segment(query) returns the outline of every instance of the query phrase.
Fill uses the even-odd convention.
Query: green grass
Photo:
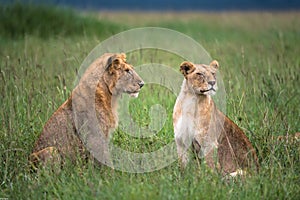
[[[0,35],[5,37],[14,38],[18,38],[23,37],[27,34],[33,35],[44,38],[48,38],[54,35],[58,35],[62,37],[78,35],[99,35],[108,37],[113,33],[117,33],[122,29],[122,25],[118,25],[111,22],[108,23],[104,20],[97,20],[93,17],[87,16],[82,13],[78,14],[73,10],[67,8],[63,9],[48,5],[35,5],[15,3],[11,5],[5,6],[0,5]]]
[[[125,13],[99,14],[100,22],[85,13],[85,17],[66,11],[72,15],[71,21],[66,21],[71,30],[77,30],[75,23],[87,23],[91,20],[98,25],[105,33],[99,32],[90,24],[77,33],[69,35],[64,27],[52,28],[63,31],[45,33],[42,25],[38,32],[30,32],[26,23],[22,25],[24,31],[17,31],[15,37],[11,34],[15,29],[9,30],[3,29],[3,23],[11,24],[21,19],[17,18],[3,22],[1,17],[0,52],[0,89],[1,95],[0,124],[0,198],[19,199],[230,199],[300,199],[300,142],[290,143],[275,140],[276,136],[291,134],[300,131],[299,117],[300,113],[300,79],[299,75],[300,63],[300,28],[299,13],[223,13],[219,14],[207,13],[181,13],[169,15],[159,14],[136,14],[130,15]],[[175,29],[190,36],[203,45],[213,58],[219,61],[227,95],[227,115],[242,127],[256,149],[261,167],[260,173],[244,180],[224,181],[221,177],[193,159],[185,173],[181,175],[176,162],[160,170],[149,173],[132,174],[111,169],[107,167],[95,167],[92,163],[72,165],[68,163],[61,171],[42,170],[38,173],[31,173],[29,169],[27,159],[44,124],[54,111],[65,101],[73,87],[73,82],[82,61],[97,44],[112,35],[127,28],[144,26],[158,26]],[[160,148],[172,141],[173,137],[171,114],[176,97],[157,85],[145,85],[138,99],[130,100],[129,107],[133,118],[137,124],[147,127],[150,123],[149,111],[153,105],[160,103],[166,110],[167,118],[163,129],[152,137],[144,139],[135,138],[118,129],[112,139],[115,145],[132,152],[150,152]],[[148,53],[134,52],[129,55],[128,61],[135,65],[155,61],[173,66],[177,69],[181,61],[163,51]],[[65,19],[65,13],[58,9],[55,13]],[[50,8],[52,14],[58,8]],[[31,16],[36,16],[35,12],[31,12]],[[47,23],[53,23],[51,17]]]

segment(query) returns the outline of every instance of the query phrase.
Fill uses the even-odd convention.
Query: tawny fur
[[[85,72],[76,88],[72,91],[71,96],[57,110],[46,123],[36,143],[30,158],[33,163],[41,162],[46,163],[50,160],[58,161],[67,157],[74,161],[79,153],[83,157],[86,153],[86,144],[91,148],[109,148],[106,145],[112,131],[118,126],[117,105],[118,97],[123,93],[127,93],[136,98],[141,87],[144,85],[143,81],[134,70],[132,66],[126,63],[126,54],[117,54],[107,53],[94,61]],[[90,115],[89,110],[95,111],[95,115]],[[90,123],[91,121],[96,123]]]
[[[196,65],[190,62],[183,62],[179,68],[185,78],[179,95],[176,101],[173,113],[173,122],[176,142],[180,165],[184,169],[188,162],[188,148],[192,145],[199,158],[203,158],[208,166],[219,171],[223,174],[235,172],[239,170],[253,167],[258,169],[258,164],[255,150],[249,140],[244,133],[239,127],[220,111],[217,108],[211,96],[216,92],[217,88],[216,75],[219,65],[217,61],[213,61],[210,65]]]

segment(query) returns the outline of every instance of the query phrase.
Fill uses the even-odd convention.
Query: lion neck
[[[196,94],[188,85],[185,79],[182,86],[181,93],[182,99],[186,99],[183,101],[186,102],[185,105],[186,103],[185,107],[189,107],[186,109],[189,110],[194,111],[196,116],[210,116],[210,115],[214,110],[214,103],[212,97],[209,95]]]
[[[117,110],[117,105],[120,94],[114,94],[111,87],[111,83],[110,82],[106,82],[103,78],[98,84],[97,86],[95,98],[96,104],[102,105],[100,106],[104,108],[104,110],[105,110],[112,114],[110,117],[112,119],[109,121],[112,121],[117,124],[118,119]]]

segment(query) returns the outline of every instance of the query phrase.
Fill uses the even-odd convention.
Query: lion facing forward
[[[254,166],[258,167],[257,157],[253,147],[248,139],[241,129],[220,111],[216,107],[211,95],[215,94],[217,87],[216,73],[219,67],[218,61],[213,61],[208,65],[200,65],[185,61],[181,64],[180,69],[185,78],[182,85],[180,93],[176,101],[173,113],[173,123],[179,161],[182,168],[186,167],[188,160],[188,148],[192,145],[198,157],[203,158],[209,167],[217,170],[224,174],[233,174],[245,168],[250,168]]]
[[[117,105],[117,101],[119,96],[123,93],[127,93],[133,97],[137,97],[141,88],[145,83],[134,70],[132,65],[126,63],[126,54],[119,54],[107,53],[94,61],[89,67],[83,75],[79,83],[72,93],[68,100],[62,104],[46,123],[36,143],[30,158],[33,163],[57,162],[63,158],[67,157],[74,160],[78,154],[85,154],[86,147],[92,155],[98,159],[105,162],[109,161],[108,145],[110,133],[118,126]]]

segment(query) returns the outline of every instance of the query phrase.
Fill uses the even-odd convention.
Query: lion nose
[[[144,82],[142,81],[138,83],[138,84],[141,89],[144,85]]]
[[[214,86],[216,82],[217,81],[208,81],[208,85],[209,84],[212,86]]]

